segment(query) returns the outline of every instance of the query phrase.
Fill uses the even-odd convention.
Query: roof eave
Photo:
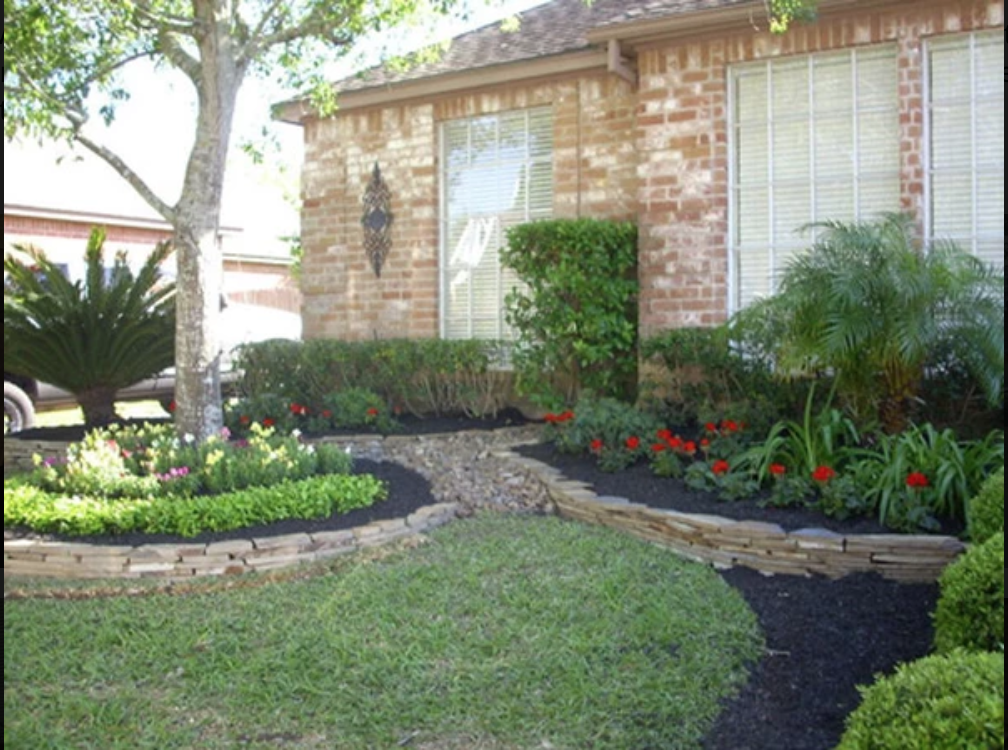
[[[428,98],[503,84],[594,70],[606,70],[609,63],[609,55],[606,48],[594,48],[455,72],[450,72],[418,79],[357,90],[337,93],[339,111],[344,111],[400,103],[407,100]],[[293,124],[301,125],[316,114],[307,99],[301,98],[277,105],[274,119]]]

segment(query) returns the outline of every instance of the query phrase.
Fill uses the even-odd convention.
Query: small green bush
[[[505,304],[507,322],[516,331],[517,341],[512,358],[520,390],[534,402],[546,407],[572,403],[585,390],[600,396],[634,400],[637,381],[637,229],[632,223],[590,219],[536,221],[509,229],[506,247],[501,250],[501,263],[515,271],[522,282],[508,294]]]
[[[577,404],[574,409],[554,419],[547,418],[547,438],[554,441],[558,450],[570,454],[594,454],[598,460],[600,468],[605,471],[620,471],[646,455],[655,435],[661,426],[654,417],[616,399],[583,397]]]
[[[220,532],[290,519],[322,518],[368,506],[385,497],[386,487],[371,475],[325,475],[297,481],[285,481],[270,487],[254,487],[224,494],[181,497],[108,498],[52,493],[18,480],[4,480],[4,525],[31,529],[41,533],[57,533],[73,536],[131,533],[157,533],[193,536],[205,532]]]
[[[498,367],[505,357],[501,342],[469,340],[417,339],[389,339],[370,341],[311,340],[302,342],[273,341],[244,345],[238,352],[236,362],[242,376],[238,386],[239,396],[254,403],[272,397],[285,406],[296,404],[321,410],[325,400],[333,394],[355,389],[366,389],[376,394],[385,402],[385,406],[420,416],[452,414],[482,416],[495,414],[504,406],[511,390],[510,375]]]
[[[642,391],[646,398],[673,424],[703,423],[728,417],[745,422],[756,432],[767,430],[776,419],[793,416],[806,388],[805,384],[774,377],[771,360],[761,354],[762,348],[757,342],[748,341],[756,336],[739,318],[730,324],[711,328],[691,328],[671,329],[641,341],[641,354],[646,366]]]
[[[847,729],[837,750],[985,750],[1004,747],[1004,653],[977,653],[955,652],[947,655],[932,656],[901,667],[895,675],[881,679],[872,686],[862,689],[863,703],[847,720]]]
[[[935,645],[938,652],[948,652],[957,648],[976,650],[997,650],[1004,643],[1004,536],[1001,532],[980,545],[973,547],[958,560],[946,569],[940,581],[941,594],[935,615]]]
[[[995,535],[1004,531],[1004,468],[996,474],[991,476],[968,506],[969,531],[972,539],[977,543],[982,543]]]

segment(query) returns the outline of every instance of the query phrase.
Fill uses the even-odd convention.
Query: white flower
[[[194,435],[190,433],[186,433],[183,437],[183,440],[185,443],[190,445],[194,443],[196,439]]]

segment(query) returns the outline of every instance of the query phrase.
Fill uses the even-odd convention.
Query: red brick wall
[[[421,102],[364,110],[345,109],[330,119],[305,124],[306,160],[303,181],[302,239],[305,247],[304,320],[306,337],[358,338],[438,335],[438,124],[446,120],[537,106],[553,106],[555,215],[636,218],[640,228],[641,332],[645,336],[667,328],[715,324],[726,319],[729,310],[728,67],[734,63],[886,42],[899,47],[901,209],[921,216],[924,194],[923,40],[931,35],[1004,26],[1003,0],[893,0],[854,11],[823,13],[819,22],[776,36],[747,27],[726,33],[655,42],[637,50],[638,89],[614,75],[598,74],[498,87]],[[395,220],[391,253],[381,279],[376,279],[364,256],[360,220],[362,195],[375,160],[379,162],[391,190]]]
[[[332,119],[308,122],[305,127],[306,150],[303,177],[302,241],[305,249],[303,315],[305,336],[349,339],[438,336],[439,332],[438,224],[439,214],[438,157],[439,124],[445,121],[541,106],[554,107],[554,205],[556,216],[604,216],[626,219],[636,215],[637,175],[633,140],[636,100],[630,84],[606,75],[489,89],[418,104],[338,112]],[[376,160],[391,191],[394,217],[391,251],[379,279],[365,258],[361,224],[362,196]]]
[[[637,140],[640,169],[640,227],[641,331],[644,336],[669,328],[722,322],[728,315],[729,236],[728,153],[728,66],[733,63],[889,42],[898,46],[900,111],[901,209],[921,218],[924,198],[924,157],[923,42],[928,36],[1004,26],[1003,0],[964,0],[960,2],[931,2],[923,0],[856,12],[825,14],[815,25],[797,26],[781,37],[747,30],[728,35],[657,44],[639,53],[640,79]]]

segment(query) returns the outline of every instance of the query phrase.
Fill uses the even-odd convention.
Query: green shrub
[[[600,396],[633,400],[637,378],[637,233],[634,224],[592,219],[538,221],[511,228],[500,261],[516,272],[521,282],[506,298],[506,319],[518,335],[513,357],[519,389],[537,403],[546,407],[572,403],[584,389]]]
[[[982,543],[995,535],[1004,531],[1004,471],[1003,466],[1000,471],[988,479],[968,507],[969,528],[971,537],[976,543]]]
[[[745,422],[755,431],[762,432],[778,419],[794,415],[806,386],[774,377],[770,359],[761,355],[762,346],[756,339],[756,333],[739,318],[729,325],[707,328],[683,328],[664,331],[641,342],[641,354],[646,367],[642,389],[646,398],[672,423],[686,425],[692,423],[700,424],[728,417]]]
[[[982,544],[973,547],[958,560],[947,568],[940,580],[941,593],[935,615],[935,645],[938,652],[947,652],[957,648],[976,650],[997,650],[1004,643],[1004,535],[1000,532]]]
[[[41,533],[58,533],[73,536],[131,533],[159,533],[192,536],[205,532],[220,532],[290,519],[326,518],[336,512],[342,513],[368,506],[385,497],[386,487],[371,475],[324,475],[296,481],[284,481],[269,487],[253,487],[229,493],[188,497],[131,497],[111,499],[90,495],[70,495],[48,492],[20,480],[4,480],[4,526],[28,528]]]
[[[366,389],[378,395],[385,403],[385,408],[422,415],[465,414],[469,416],[495,415],[504,405],[510,393],[510,375],[499,368],[504,349],[501,343],[492,341],[425,339],[390,339],[386,340],[351,342],[332,340],[313,340],[301,342],[274,341],[245,345],[238,352],[236,362],[242,374],[238,389],[240,396],[251,401],[271,397],[286,405],[297,404],[321,411],[325,400],[333,394],[355,389]]]
[[[92,431],[68,449],[66,460],[42,462],[28,480],[45,491],[65,496],[82,495],[111,499],[162,496],[174,497],[222,493],[254,486],[269,486],[280,482],[306,478],[317,474],[348,473],[353,462],[338,446],[303,444],[296,435],[282,435],[260,425],[252,425],[247,440],[231,441],[221,435],[199,442],[187,436],[179,437],[172,426],[163,424],[125,427],[114,426]]]
[[[174,363],[175,321],[174,284],[165,280],[161,270],[173,251],[170,242],[159,243],[135,273],[122,252],[108,260],[104,249],[105,231],[97,228],[91,232],[84,255],[84,273],[80,281],[73,281],[39,249],[21,246],[17,250],[27,256],[27,263],[5,252],[4,347],[4,369],[68,390],[80,405],[87,425],[105,424],[115,419],[115,392],[162,371]]]
[[[837,750],[985,750],[1004,747],[1004,654],[955,652],[950,654],[929,657],[900,667],[895,675],[881,679],[872,686],[862,689],[863,702],[848,719],[846,731]]]
[[[600,468],[607,471],[616,471],[627,467],[646,454],[660,426],[655,418],[617,399],[584,397],[577,404],[573,411],[560,415],[558,419],[549,420],[547,438],[555,441],[558,450],[572,454],[593,453],[599,460]]]

